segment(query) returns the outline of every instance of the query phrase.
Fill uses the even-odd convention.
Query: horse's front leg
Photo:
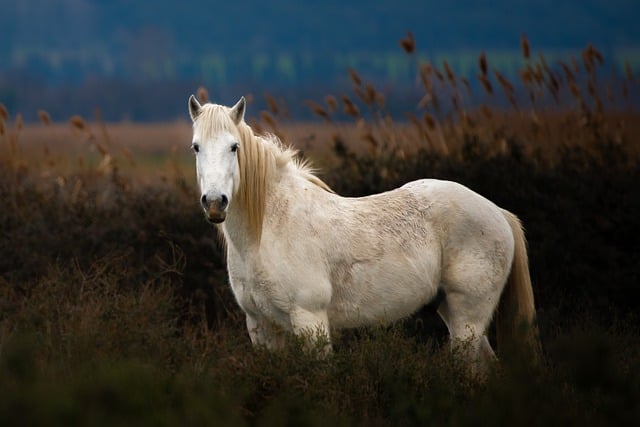
[[[279,327],[266,320],[262,319],[259,320],[255,317],[249,314],[246,314],[246,322],[249,335],[253,345],[256,346],[263,346],[270,350],[275,350],[283,348],[285,341],[285,332]]]
[[[290,313],[290,320],[293,331],[296,335],[304,338],[308,345],[308,349],[312,351],[318,351],[321,357],[327,357],[332,351],[328,318],[326,310],[309,311],[300,307],[294,307]]]

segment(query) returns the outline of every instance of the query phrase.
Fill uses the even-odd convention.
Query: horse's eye
[[[236,143],[231,146],[231,151],[235,153],[238,149],[240,144]]]
[[[193,145],[192,143],[192,148],[196,154],[197,153],[199,152],[199,144],[195,143]]]

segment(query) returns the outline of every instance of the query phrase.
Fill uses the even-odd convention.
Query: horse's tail
[[[514,256],[510,274],[502,294],[496,318],[497,343],[499,348],[506,346],[514,350],[523,345],[529,349],[537,359],[540,347],[535,320],[536,315],[534,302],[534,298],[528,263],[527,245],[522,226],[520,220],[510,212],[503,210],[504,215],[510,226],[514,239]],[[515,343],[520,344],[516,347]]]

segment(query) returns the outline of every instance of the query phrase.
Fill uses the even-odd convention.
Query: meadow
[[[0,413],[2,425],[203,425],[413,425],[636,425],[640,419],[640,272],[639,118],[633,102],[640,85],[629,66],[624,76],[601,78],[602,57],[594,46],[587,47],[580,58],[547,65],[543,56],[532,57],[527,41],[522,39],[524,65],[518,81],[507,81],[484,54],[478,55],[478,77],[484,92],[472,92],[469,82],[454,75],[448,65],[416,61],[417,91],[424,95],[418,107],[403,117],[392,117],[386,109],[384,94],[351,69],[352,92],[306,102],[319,119],[312,123],[291,123],[284,103],[268,96],[268,110],[249,113],[252,126],[281,136],[313,161],[323,179],[339,194],[356,196],[387,190],[415,178],[430,177],[459,181],[520,216],[526,228],[543,357],[537,363],[516,348],[498,348],[499,362],[484,383],[466,375],[446,346],[446,331],[431,305],[397,324],[340,332],[333,356],[324,361],[313,358],[294,337],[278,354],[251,347],[242,315],[228,287],[223,253],[214,228],[205,221],[198,202],[185,99],[185,121],[152,125],[101,122],[99,111],[93,118],[72,117],[66,123],[52,123],[47,111],[39,111],[40,123],[24,124],[20,114],[0,106]],[[406,55],[416,55],[410,36],[401,42]],[[201,87],[197,96],[205,101],[209,94]]]

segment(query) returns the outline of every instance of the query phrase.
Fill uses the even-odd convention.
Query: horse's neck
[[[259,246],[264,243],[262,239],[264,235],[265,230],[272,226],[270,222],[273,218],[273,210],[278,208],[283,202],[282,198],[287,198],[286,194],[296,194],[300,181],[289,165],[281,168],[277,172],[277,176],[272,176],[272,181],[270,186],[265,193],[265,208],[263,213],[262,232],[261,236],[253,236],[252,227],[247,217],[247,213],[243,211],[243,207],[231,203],[227,217],[222,227],[227,245],[231,247],[240,254],[252,253],[258,250]]]
[[[249,253],[256,250],[260,243],[261,236],[256,236],[254,226],[249,219],[249,212],[245,211],[246,207],[241,202],[234,204],[232,200],[225,222],[221,225],[227,244],[241,254]],[[273,188],[265,189],[265,204],[272,202],[267,199],[273,195]],[[266,226],[263,219],[262,227]],[[239,199],[239,194],[233,197]],[[279,181],[276,178],[275,182]]]
[[[248,253],[252,248],[256,246],[255,238],[251,235],[249,223],[248,222],[246,216],[240,209],[231,205],[226,219],[222,224],[222,229],[227,247],[232,250],[241,254]]]

